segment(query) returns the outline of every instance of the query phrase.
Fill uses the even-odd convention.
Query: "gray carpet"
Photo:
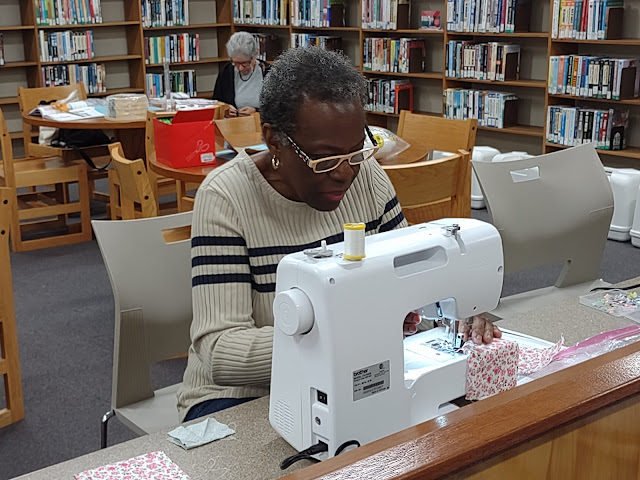
[[[108,410],[110,400],[114,310],[110,284],[96,242],[11,255],[26,415],[25,420],[0,430],[0,479],[11,478],[97,450],[100,446],[100,418]],[[601,272],[602,277],[611,283],[640,275],[640,250],[627,243],[608,242]],[[508,295],[552,284],[560,270],[558,266],[520,275],[510,275],[506,278],[503,294]],[[180,381],[185,364],[183,360],[162,363],[155,368],[156,388]],[[136,436],[114,419],[110,421],[109,444],[130,440]],[[487,211],[474,211],[474,217],[488,220]],[[4,402],[0,393],[0,405]]]

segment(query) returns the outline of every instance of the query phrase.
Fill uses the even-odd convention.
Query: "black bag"
[[[108,167],[110,162],[106,165],[102,167],[97,167],[87,153],[81,149],[89,147],[107,145],[114,141],[110,138],[101,130],[97,129],[59,129],[58,136],[51,143],[52,146],[72,149],[80,155],[87,163],[91,168],[99,170],[104,170]]]

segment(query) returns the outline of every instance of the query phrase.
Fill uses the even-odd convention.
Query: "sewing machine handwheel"
[[[314,314],[311,302],[305,293],[301,289],[293,288],[281,292],[276,295],[273,306],[273,311],[276,324],[281,331],[287,335],[292,335],[303,334],[309,332],[313,326],[314,320]]]

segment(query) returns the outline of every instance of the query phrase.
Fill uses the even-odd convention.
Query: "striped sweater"
[[[192,276],[193,318],[191,329],[192,343],[182,386],[178,393],[178,406],[181,420],[192,406],[209,399],[255,397],[268,394],[271,370],[273,323],[272,305],[275,294],[276,270],[278,263],[284,255],[320,245],[322,238],[329,244],[343,241],[343,224],[349,222],[365,222],[367,235],[406,226],[405,220],[390,182],[381,167],[373,160],[362,164],[359,174],[336,210],[329,212],[318,211],[304,203],[291,201],[280,195],[265,179],[248,155],[243,152],[232,161],[210,173],[199,188],[195,203],[192,231]]]

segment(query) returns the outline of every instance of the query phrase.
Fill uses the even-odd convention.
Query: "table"
[[[195,183],[200,184],[210,172],[224,163],[227,161],[219,158],[216,159],[216,165],[205,165],[182,168],[174,168],[158,161],[155,155],[149,155],[147,158],[147,165],[152,171],[161,176],[174,179],[181,182]]]
[[[215,478],[227,478],[253,480],[276,478],[311,465],[308,461],[297,462],[284,473],[279,469],[279,462],[295,452],[271,427],[268,421],[268,396],[260,399],[214,414],[216,419],[234,428],[237,433],[232,436],[189,451],[185,451],[167,441],[165,432],[145,436],[53,466],[21,477],[30,479],[69,478],[79,472],[153,451],[162,450],[193,479]],[[615,329],[634,324],[631,320],[621,317],[617,318],[581,305],[577,298],[545,306],[534,312],[524,313],[500,321],[500,326],[536,336],[554,342],[563,334],[567,345],[586,339],[603,331]],[[621,283],[628,286],[640,282],[640,277]],[[484,402],[477,402],[473,406],[481,406]],[[499,395],[491,398],[499,399]]]
[[[140,158],[145,158],[145,143],[144,141],[146,121],[116,121],[106,120],[104,117],[62,122],[44,119],[42,117],[23,114],[22,119],[24,123],[37,127],[45,127],[86,130],[91,129],[112,130],[115,132],[116,140],[121,143],[126,157],[131,159]]]

